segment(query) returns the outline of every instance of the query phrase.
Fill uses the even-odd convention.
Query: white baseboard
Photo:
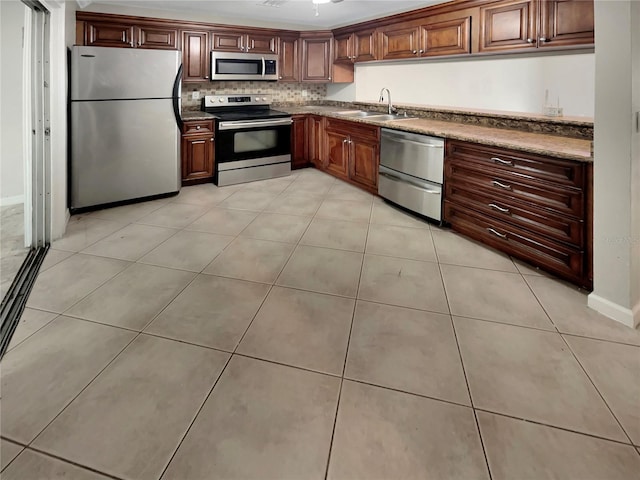
[[[0,206],[7,206],[19,204],[24,203],[24,195],[19,195],[15,196],[0,198]]]
[[[588,295],[588,306],[602,314],[631,328],[635,328],[638,324],[637,320],[640,313],[640,304],[636,306],[633,310],[621,306],[613,302],[593,293]]]

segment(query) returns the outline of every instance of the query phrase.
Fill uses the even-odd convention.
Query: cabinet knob
[[[420,54],[424,53],[424,51],[425,50],[421,49],[419,51]]]
[[[349,140],[345,138],[344,140],[343,138],[343,144],[347,143],[348,141]]]
[[[328,77],[328,80],[331,80],[331,77]]]
[[[279,75],[279,79],[282,79],[284,77],[280,76]]]
[[[542,42],[549,42],[549,39],[548,39],[544,37],[540,37],[539,41],[540,40]]]
[[[196,127],[196,130],[200,130],[201,128],[200,124],[199,126],[198,124]]]
[[[417,54],[417,50],[413,50],[412,52],[413,54]]]
[[[210,142],[214,142],[214,137],[211,137]]]
[[[209,76],[205,76],[204,79],[209,79]]]
[[[529,38],[527,38],[527,42],[531,44],[534,43],[535,43],[535,39]]]

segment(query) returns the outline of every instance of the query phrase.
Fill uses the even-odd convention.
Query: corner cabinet
[[[214,155],[214,127],[212,119],[202,121],[185,121],[183,125],[182,142],[181,146],[182,184],[184,186],[199,183],[205,183],[213,180],[215,160]]]
[[[375,29],[368,29],[352,32],[339,34],[334,37],[334,48],[335,54],[334,59],[334,63],[349,63],[365,61],[372,61],[378,59],[377,50],[376,33]]]
[[[327,118],[324,137],[324,152],[325,158],[320,168],[337,177],[355,184],[373,193],[377,193],[379,157],[380,149],[380,127]]]
[[[209,62],[210,64],[209,49],[209,33],[202,31],[181,31],[182,43],[183,75],[183,83],[190,83],[205,82],[209,80],[210,71]]]
[[[300,39],[301,45],[301,81],[315,83],[346,83],[354,81],[354,70],[352,64],[348,65],[339,63],[333,64],[333,37],[331,32],[315,32],[313,33],[301,33]]]
[[[446,148],[444,218],[455,230],[588,289],[592,288],[591,258],[592,254],[591,210],[592,164],[537,155],[470,143],[448,140]]]

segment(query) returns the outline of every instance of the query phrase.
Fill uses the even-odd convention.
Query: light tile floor
[[[69,478],[174,479],[519,479],[636,479],[640,465],[640,334],[587,309],[585,293],[497,252],[407,214],[366,193],[310,168],[290,177],[225,188],[206,185],[184,188],[177,197],[73,216],[65,238],[53,243],[6,357],[2,360],[1,457],[3,479]]]

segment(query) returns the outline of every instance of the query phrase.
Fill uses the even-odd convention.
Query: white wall
[[[565,115],[587,116],[592,118],[594,111],[594,76],[595,62],[593,53],[582,51],[581,53],[547,54],[543,56],[519,55],[515,56],[464,58],[441,60],[417,60],[356,64],[355,69],[355,89],[339,85],[333,85],[328,88],[328,99],[335,100],[372,102],[378,100],[380,91],[384,86],[390,89],[394,103],[410,103],[424,105],[541,113],[546,89],[555,105],[559,96]]]
[[[640,258],[638,246],[640,242],[638,219],[639,212],[638,193],[640,189],[638,157],[638,137],[633,116],[633,105],[638,106],[638,56],[640,52],[640,36],[632,31],[640,29],[640,7],[632,1],[595,2],[595,13],[597,37],[595,56],[596,60],[594,147],[594,291],[589,297],[589,306],[630,326],[637,325],[639,320],[637,300],[640,296],[638,285]]]
[[[0,205],[6,205],[24,203],[24,159],[22,130],[23,124],[23,107],[22,103],[23,87],[23,62],[22,33],[26,6],[19,0],[2,0],[0,4],[0,56],[2,63],[0,76]]]

